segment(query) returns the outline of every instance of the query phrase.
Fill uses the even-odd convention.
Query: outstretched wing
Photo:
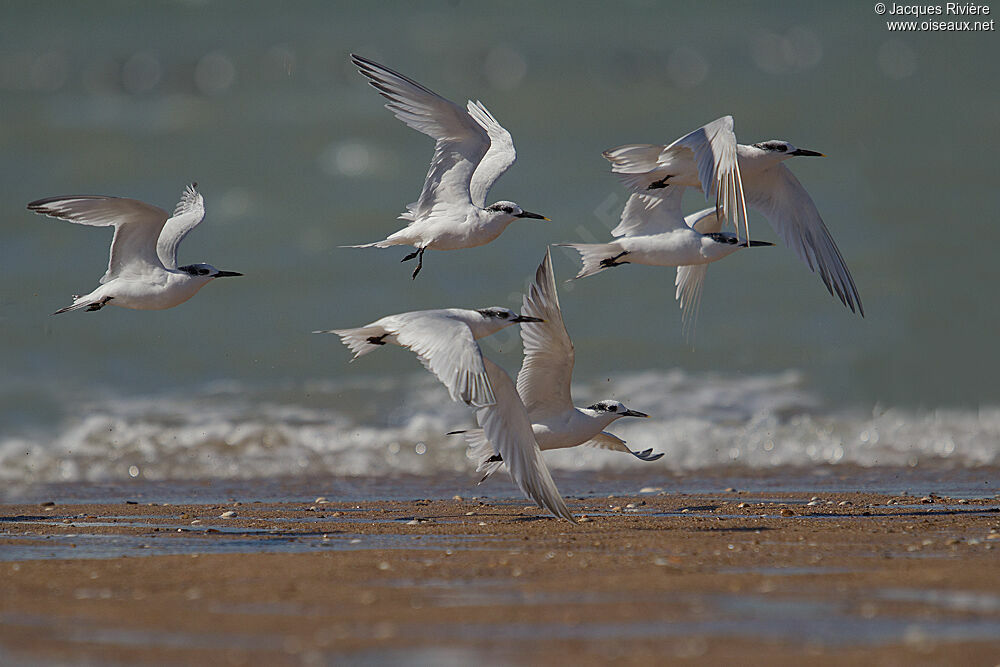
[[[473,174],[470,186],[471,200],[476,206],[485,207],[488,194],[494,183],[506,172],[516,159],[516,153],[510,133],[502,127],[482,103],[477,100],[476,102],[469,101],[467,107],[469,113],[486,131],[490,140],[489,147]]]
[[[664,233],[684,227],[685,223],[681,207],[684,186],[667,186],[664,190],[654,191],[663,194],[645,194],[635,193],[631,194],[623,210],[619,224],[612,231],[612,235],[616,237],[627,236],[637,236]]]
[[[403,214],[404,219],[418,219],[431,211],[438,202],[451,205],[473,202],[470,186],[474,173],[490,146],[490,137],[487,130],[465,110],[409,78],[366,58],[351,54],[352,60],[359,70],[389,103],[384,105],[407,125],[436,140],[435,150],[420,197],[415,206]]]
[[[481,408],[477,412],[477,418],[486,438],[502,458],[513,480],[525,495],[556,516],[575,523],[575,519],[562,498],[546,466],[534,436],[530,420],[512,381],[504,370],[484,357],[483,362],[497,399],[493,405]]]
[[[177,248],[186,235],[203,220],[205,213],[203,196],[197,190],[197,183],[192,183],[185,188],[172,216],[165,223],[159,235],[156,247],[157,255],[164,266],[170,269],[177,269]]]
[[[818,273],[830,292],[839,297],[842,302],[854,312],[864,315],[863,305],[853,280],[836,244],[829,232],[811,198],[798,180],[786,166],[779,163],[769,168],[749,174],[745,180],[746,198],[749,205],[765,215],[776,232],[783,240],[811,270]]]
[[[524,350],[524,359],[517,377],[517,391],[529,415],[536,417],[548,414],[561,414],[573,408],[570,388],[575,355],[574,347],[563,322],[557,294],[549,249],[536,272],[535,279],[523,298],[522,314],[543,319],[542,322],[521,322],[521,334]]]
[[[452,399],[477,407],[494,404],[495,398],[491,385],[483,366],[484,359],[469,327],[460,321],[437,314],[417,311],[383,319],[385,329],[395,334],[398,343],[414,352],[425,367],[437,377],[448,389]]]
[[[42,199],[29,203],[27,208],[37,213],[79,224],[91,226],[114,226],[115,232],[111,247],[108,268],[100,283],[105,283],[122,274],[133,273],[139,274],[164,267],[156,254],[157,239],[168,217],[166,212],[155,206],[133,199],[104,196],[81,195]]]

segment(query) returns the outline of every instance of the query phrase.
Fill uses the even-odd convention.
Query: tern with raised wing
[[[186,188],[172,215],[157,207],[134,199],[88,195],[52,197],[31,202],[27,207],[31,211],[74,223],[91,226],[110,226],[115,228],[108,267],[97,289],[86,295],[75,295],[72,305],[57,310],[55,314],[82,309],[96,311],[107,305],[142,310],[156,310],[170,308],[186,301],[215,278],[237,276],[242,273],[220,270],[206,263],[177,266],[177,251],[179,244],[191,230],[201,222],[205,214],[204,202],[195,182]]]
[[[641,452],[633,451],[617,436],[603,430],[622,417],[649,417],[644,413],[630,409],[617,400],[604,399],[582,408],[575,407],[570,388],[575,356],[574,347],[563,322],[550,255],[548,249],[532,283],[523,298],[522,314],[532,316],[533,322],[522,324],[521,333],[524,349],[524,359],[517,377],[516,391],[508,379],[510,391],[498,397],[496,406],[483,410],[480,419],[481,429],[451,432],[465,434],[471,457],[478,461],[478,470],[485,473],[484,480],[507,461],[495,439],[518,440],[519,446],[506,445],[505,449],[530,450],[534,442],[542,451],[583,445],[625,452],[645,461],[655,461],[664,454],[653,454],[651,448]]]
[[[707,196],[715,192],[720,216],[733,221],[739,233],[738,220],[742,217],[745,231],[744,244],[749,237],[747,205],[763,214],[780,237],[811,270],[818,273],[831,294],[836,296],[852,311],[864,315],[863,306],[853,279],[836,244],[808,193],[783,162],[791,157],[824,155],[815,151],[798,148],[786,141],[774,140],[748,145],[736,144],[732,116],[725,116],[666,146],[643,144],[625,145],[605,152],[604,156],[612,163],[612,170],[634,194],[669,196],[670,190],[679,186],[701,188]],[[615,258],[605,258],[617,264],[632,260],[627,253]],[[624,217],[619,231],[626,222]]]
[[[539,322],[540,318],[516,313],[502,306],[475,310],[453,309],[418,311],[388,316],[360,328],[320,331],[314,333],[335,333],[354,354],[352,361],[386,344],[393,344],[412,350],[421,361],[448,389],[452,399],[477,408],[477,416],[496,446],[496,452],[506,460],[512,479],[527,496],[558,517],[574,521],[547,469],[531,433],[531,425],[508,375],[483,355],[476,341],[513,324]],[[521,410],[510,409],[516,404]]]
[[[511,137],[480,101],[469,101],[464,109],[405,76],[366,58],[352,54],[351,59],[374,88],[390,102],[385,106],[407,125],[436,140],[435,150],[420,196],[399,218],[410,222],[406,227],[377,242],[348,246],[352,248],[411,246],[416,249],[401,261],[418,260],[412,275],[415,279],[421,268],[425,250],[455,250],[485,245],[498,237],[511,222],[525,218],[548,220],[544,216],[526,211],[512,201],[500,201],[487,205],[486,198],[491,187],[514,162],[516,155]]]

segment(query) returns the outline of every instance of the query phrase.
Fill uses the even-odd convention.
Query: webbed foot
[[[630,262],[624,261],[622,262],[616,261],[625,255],[629,254],[629,251],[624,251],[613,257],[601,260],[600,266],[605,267],[613,267],[618,266],[623,264],[627,264]]]

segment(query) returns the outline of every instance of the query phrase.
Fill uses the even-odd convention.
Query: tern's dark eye
[[[503,210],[506,213],[511,214],[513,211],[514,210],[510,207],[504,207]]]
[[[209,270],[204,268],[200,268],[199,270],[198,268],[198,274],[201,275],[207,275],[211,272]]]
[[[501,319],[506,319],[510,316],[507,312],[501,311],[495,314]]]

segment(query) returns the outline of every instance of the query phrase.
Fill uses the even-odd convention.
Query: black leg
[[[411,260],[417,257],[419,250],[411,253],[402,258],[401,262],[403,262]]]
[[[422,268],[422,261],[425,248],[420,248],[415,254],[418,260],[417,266],[413,272],[411,279],[415,279],[418,274]]]
[[[377,336],[371,336],[367,338],[367,343],[374,345],[385,345],[384,339],[388,334],[388,333]]]
[[[661,180],[652,182],[647,188],[649,190],[659,189],[666,188],[668,185],[667,181],[673,176],[671,175],[665,175]]]
[[[105,297],[100,301],[90,305],[84,311],[97,311],[104,307],[113,297]]]
[[[613,267],[630,263],[626,261],[620,262],[616,261],[625,255],[629,254],[629,251],[624,251],[611,258],[607,258],[601,261],[600,264],[603,267]]]

